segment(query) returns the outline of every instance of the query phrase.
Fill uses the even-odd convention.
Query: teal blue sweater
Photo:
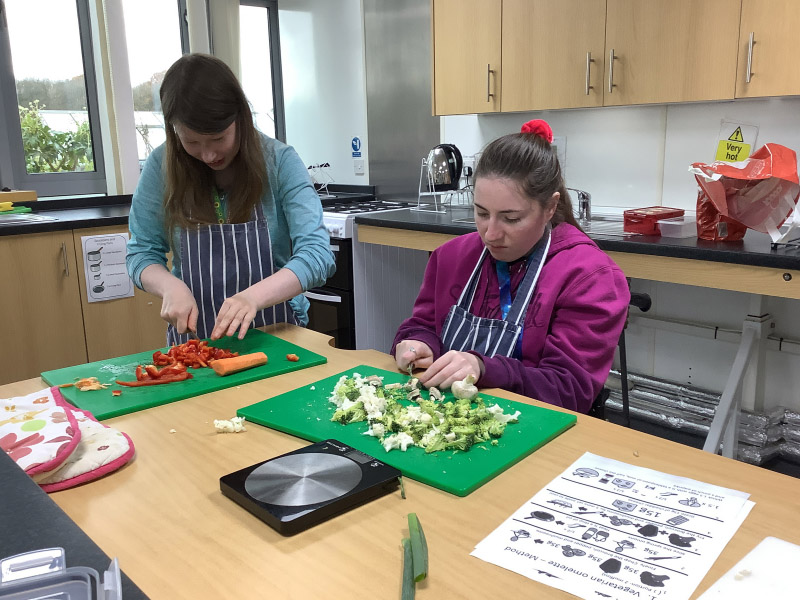
[[[334,257],[330,249],[329,237],[322,223],[322,207],[304,164],[292,147],[261,134],[270,187],[261,197],[264,214],[268,222],[275,268],[287,268],[297,276],[304,291],[322,285],[335,271]],[[127,252],[127,270],[137,287],[142,288],[141,273],[149,264],[167,265],[167,253],[172,249],[176,254],[172,262],[172,273],[180,278],[180,259],[179,229],[174,229],[172,246],[165,235],[163,205],[165,186],[165,175],[162,165],[165,149],[163,145],[155,149],[147,159],[133,197],[129,220],[130,239]],[[301,318],[302,324],[307,324],[307,299],[301,295],[289,300],[292,307]]]

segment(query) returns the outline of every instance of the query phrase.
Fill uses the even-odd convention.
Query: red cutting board
[[[217,375],[210,368],[188,369],[193,375],[193,379],[160,385],[137,387],[126,387],[113,384],[115,380],[134,381],[136,365],[151,364],[154,350],[136,354],[44,372],[40,376],[50,386],[72,383],[78,379],[93,376],[98,378],[100,382],[112,384],[108,389],[82,392],[73,387],[61,388],[61,392],[68,401],[79,408],[90,411],[98,420],[106,419],[169,403],[301,369],[326,363],[326,358],[280,338],[251,328],[243,340],[232,337],[208,343],[213,346],[225,348],[243,354],[261,351],[268,356],[268,364],[222,377]],[[301,359],[295,363],[286,359],[286,354],[295,354]],[[114,389],[122,391],[120,396],[111,395]]]
[[[439,452],[426,454],[423,448],[411,447],[405,452],[397,450],[386,452],[377,438],[363,435],[367,428],[366,422],[343,425],[330,421],[336,406],[328,398],[342,375],[352,376],[354,372],[366,377],[375,374],[384,377],[384,383],[405,382],[408,376],[363,365],[238,410],[236,415],[244,416],[247,420],[315,442],[327,439],[337,439],[398,469],[406,476],[459,496],[465,496],[530,454],[575,424],[576,415],[521,403],[481,394],[487,405],[498,404],[507,412],[520,411],[519,423],[509,425],[495,447],[488,442],[476,443],[468,452]]]

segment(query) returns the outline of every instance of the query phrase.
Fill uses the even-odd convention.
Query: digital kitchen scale
[[[401,471],[336,440],[328,439],[240,470],[219,478],[222,493],[264,521],[283,535],[292,535],[365,502],[398,488]]]

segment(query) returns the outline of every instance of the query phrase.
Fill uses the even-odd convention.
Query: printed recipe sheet
[[[473,556],[586,599],[688,599],[754,505],[748,498],[749,494],[642,468],[587,453],[521,507],[497,529],[475,547]]]

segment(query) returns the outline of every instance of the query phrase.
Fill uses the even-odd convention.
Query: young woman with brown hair
[[[399,368],[405,371],[410,365],[427,369],[418,377],[425,386],[449,387],[452,383],[473,375],[480,387],[501,388],[580,412],[587,412],[606,379],[625,320],[630,296],[626,279],[617,265],[590,240],[576,224],[552,140],[552,131],[544,121],[531,121],[517,134],[506,135],[486,145],[475,170],[474,211],[478,232],[454,238],[433,252],[411,317],[400,325],[392,350]]]
[[[205,54],[188,54],[176,61],[165,75],[160,91],[167,141],[148,156],[133,198],[129,221],[131,239],[128,245],[127,268],[137,286],[162,298],[161,316],[168,322],[168,344],[185,342],[191,332],[214,339],[236,334],[243,339],[247,329],[282,321],[306,325],[308,301],[301,295],[304,290],[321,285],[334,272],[334,260],[323,224],[321,203],[306,169],[294,149],[257,131],[247,100],[235,75],[221,60]],[[167,252],[173,252],[171,273],[167,268]]]

